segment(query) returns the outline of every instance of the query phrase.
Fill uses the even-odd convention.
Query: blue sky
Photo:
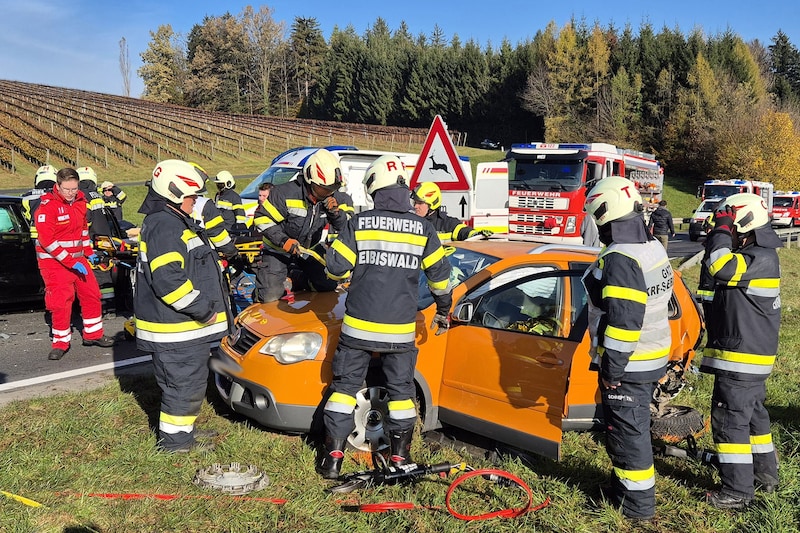
[[[620,28],[629,22],[636,32],[643,22],[649,22],[657,33],[662,27],[679,28],[685,35],[695,28],[701,28],[705,35],[714,35],[730,29],[747,40],[758,39],[767,46],[780,28],[794,45],[800,47],[800,3],[796,0],[763,0],[755,2],[707,0],[636,1],[630,0],[517,1],[463,0],[405,0],[392,2],[358,1],[282,0],[269,3],[275,21],[285,23],[287,34],[295,17],[316,17],[327,41],[334,27],[344,28],[351,24],[360,35],[381,16],[394,31],[404,20],[414,35],[431,33],[437,24],[448,39],[457,34],[462,41],[473,39],[483,46],[489,43],[496,46],[505,38],[514,44],[529,38],[553,20],[560,28],[573,17],[606,26],[611,23]],[[139,54],[146,49],[152,31],[162,24],[171,24],[174,30],[185,35],[207,15],[239,14],[246,5],[260,6],[255,2],[191,0],[129,0],[124,2],[92,0],[0,0],[0,78],[123,95],[123,83],[119,65],[119,41],[123,36],[127,42],[131,67],[131,96],[140,96],[144,86],[135,73],[141,63]]]

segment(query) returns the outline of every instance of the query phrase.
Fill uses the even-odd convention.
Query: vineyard
[[[0,187],[28,187],[37,167],[49,163],[59,168],[66,166],[92,166],[102,176],[108,173],[115,181],[143,180],[158,160],[172,158],[191,160],[214,172],[222,167],[235,172],[259,172],[278,153],[295,146],[352,145],[362,149],[409,151],[418,150],[425,140],[427,129],[407,128],[249,115],[237,115],[155,103],[133,98],[0,79]]]

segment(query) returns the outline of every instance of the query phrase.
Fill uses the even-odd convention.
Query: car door
[[[489,437],[512,446],[554,458],[559,458],[562,432],[561,427],[570,366],[580,340],[571,337],[572,327],[577,318],[571,307],[572,285],[580,283],[579,276],[559,271],[554,267],[526,267],[506,271],[475,288],[460,299],[456,308],[460,320],[452,329],[446,350],[439,409],[439,421]]]
[[[11,302],[21,300],[32,300],[43,296],[43,283],[40,276],[33,243],[27,223],[23,219],[19,204],[9,203],[0,203],[0,300],[4,302]]]

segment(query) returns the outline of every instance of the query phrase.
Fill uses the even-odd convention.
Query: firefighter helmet
[[[751,193],[740,193],[729,196],[719,206],[732,206],[735,210],[735,217],[734,224],[740,234],[744,234],[769,223],[770,219],[766,203],[761,196]]]
[[[95,171],[91,167],[85,166],[86,167],[81,167],[77,169],[80,181],[88,180],[92,182],[96,187],[97,183],[97,175]]]
[[[303,175],[306,183],[312,186],[315,185],[323,188],[331,193],[339,189],[342,184],[342,174],[340,165],[337,157],[329,151],[325,149],[319,149],[310,156],[306,161],[303,168]]]
[[[173,203],[180,204],[185,197],[206,192],[205,183],[208,177],[204,170],[199,166],[180,160],[171,159],[163,161],[157,164],[152,173],[151,188],[155,193]]]
[[[416,202],[423,202],[427,204],[431,210],[435,210],[440,207],[442,198],[440,188],[433,182],[422,182],[415,187],[411,195],[412,200]]]
[[[407,187],[407,172],[405,166],[397,156],[391,155],[383,155],[372,162],[365,172],[364,178],[363,182],[369,195],[373,195],[378,190],[391,187],[400,186]]]
[[[643,211],[642,199],[634,183],[627,179],[619,176],[610,176],[600,180],[587,195],[585,207],[587,212],[595,218],[598,226],[617,220],[626,218],[633,214],[639,213]]]
[[[217,174],[213,180],[214,183],[220,184],[224,184],[224,187],[228,189],[233,188],[235,184],[235,180],[230,172],[226,170],[222,170]]]
[[[57,182],[57,170],[51,165],[42,165],[36,172],[34,180],[34,187],[41,188],[51,187]]]

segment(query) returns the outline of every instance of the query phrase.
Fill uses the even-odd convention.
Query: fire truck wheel
[[[697,437],[707,430],[707,426],[711,421],[704,421],[702,414],[693,408],[685,406],[667,406],[662,416],[652,418],[651,423],[651,434],[652,438],[669,443],[677,443],[691,436]]]

